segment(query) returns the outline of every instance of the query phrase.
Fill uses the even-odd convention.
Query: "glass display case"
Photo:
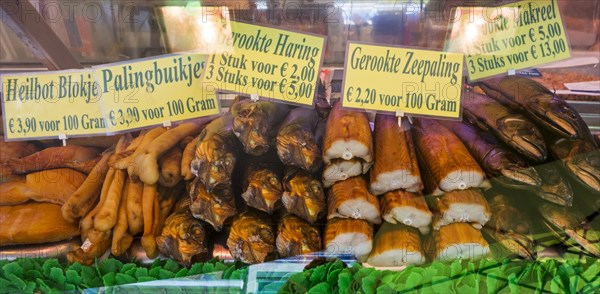
[[[215,90],[220,114],[205,117],[100,136],[55,139],[7,140],[9,131],[43,128],[39,120],[6,118],[9,80],[3,79],[0,154],[0,293],[68,291],[89,292],[191,292],[272,293],[387,292],[527,293],[532,292],[597,293],[600,289],[600,0],[462,1],[424,0],[334,0],[198,1],[187,0],[117,1],[28,0],[0,2],[0,78],[76,69],[82,70],[174,56],[201,56],[203,73],[216,58],[227,61],[238,22],[325,38],[321,64],[317,64],[314,102],[307,107],[254,97],[255,93]],[[498,28],[498,18],[486,19],[513,4],[543,14],[541,6],[554,5],[561,18],[557,28],[540,25],[522,37],[531,39],[564,30],[570,57],[486,78],[470,81],[467,61],[462,74],[460,118],[451,120],[343,107],[341,101],[350,96],[345,83],[350,43],[447,52],[451,41],[478,39],[484,26]],[[125,111],[129,118],[147,114],[135,113],[145,102],[139,100]],[[176,102],[170,100],[166,112],[180,111]],[[289,68],[301,62],[289,57]],[[191,106],[180,100],[182,112]],[[107,126],[115,115],[103,117]],[[398,90],[405,77],[398,74]],[[172,93],[184,91],[173,86]]]

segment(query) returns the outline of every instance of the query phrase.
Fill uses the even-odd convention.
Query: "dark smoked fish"
[[[286,214],[280,221],[278,227],[278,232],[276,240],[276,244],[278,253],[283,258],[307,254],[313,252],[317,252],[322,250],[322,242],[319,229],[315,226],[296,216],[291,214]]]
[[[483,231],[491,238],[497,242],[505,249],[511,253],[524,258],[530,259],[534,259],[536,255],[535,243],[530,231],[531,226],[527,218],[522,214],[520,210],[510,204],[504,195],[500,194],[495,194],[489,198],[491,208],[493,212],[491,219],[486,224]]]
[[[276,134],[277,126],[285,117],[289,110],[288,106],[284,104],[265,101],[261,100],[256,102],[238,97],[236,102],[230,107],[230,112],[233,117],[233,129],[235,134],[239,139],[243,146],[245,152],[252,155],[257,156],[264,154],[269,150],[271,141]]]
[[[545,161],[547,155],[547,151],[543,136],[538,128],[524,116],[504,106],[490,97],[472,92],[465,92],[463,96],[464,112],[465,117],[472,123],[484,130],[492,133],[506,144],[510,146],[529,159],[538,163]]]
[[[482,131],[466,122],[450,121],[439,121],[446,127],[456,134],[492,180],[503,185],[511,187],[524,185],[525,186],[540,187],[542,181],[536,170],[518,155],[503,146],[494,135]]]
[[[194,158],[191,163],[191,170],[201,181],[209,191],[220,185],[231,185],[231,177],[236,161],[238,154],[238,142],[233,133],[233,117],[229,114],[225,114],[207,125],[199,135]]]
[[[284,206],[288,212],[299,216],[310,223],[314,223],[325,214],[326,205],[325,198],[325,193],[320,181],[316,179],[306,171],[296,168],[287,168],[285,172],[283,184],[284,190],[282,201]]]
[[[321,138],[317,137],[318,130],[319,126],[323,126],[322,120],[315,109],[299,107],[290,112],[280,126],[276,139],[276,145],[277,153],[280,159],[284,164],[298,167],[309,171],[314,172],[322,165],[321,148]]]
[[[230,218],[237,214],[237,209],[234,196],[229,186],[224,186],[209,192],[200,181],[198,178],[193,183],[190,192],[190,211],[194,217],[208,223],[217,231],[221,231],[225,222]]]
[[[243,178],[244,191],[241,195],[247,205],[262,211],[272,214],[274,210],[281,206],[281,199],[283,191],[281,176],[283,167],[282,168],[281,163],[274,152],[269,152],[262,156],[254,157],[248,157],[244,163],[245,167],[244,180]]]
[[[160,236],[155,237],[160,253],[168,257],[176,260],[181,264],[185,266],[190,266],[192,262],[200,262],[208,260],[211,256],[208,244],[208,236],[209,230],[206,224],[194,218],[191,213],[189,207],[190,198],[182,198],[176,205],[173,212],[166,220]]]
[[[274,259],[276,254],[275,235],[272,222],[266,214],[253,211],[247,211],[235,218],[231,227],[227,241],[227,245],[233,258],[240,260],[245,263],[253,264],[260,263]]]
[[[552,140],[549,144],[552,155],[557,159],[559,159],[570,174],[581,184],[596,193],[600,193],[600,149],[596,148],[593,142],[581,139],[567,139],[561,138],[559,139]]]
[[[551,162],[543,165],[535,166],[542,180],[542,184],[539,188],[532,190],[536,195],[545,200],[562,206],[572,206],[574,194],[569,183],[561,173],[557,162]]]
[[[589,129],[576,110],[565,101],[557,96],[548,89],[534,80],[523,77],[515,76],[507,76],[500,79],[494,79],[479,84],[480,87],[491,97],[516,109],[522,110],[528,113],[536,122],[552,132],[565,138],[590,138],[591,136]]]

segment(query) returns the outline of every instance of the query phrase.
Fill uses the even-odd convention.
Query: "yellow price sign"
[[[113,133],[189,119],[219,114],[219,105],[214,88],[208,87],[202,83],[207,56],[192,54],[176,54],[157,57],[129,62],[105,65],[93,67],[97,79],[103,112],[106,119],[108,132]]]
[[[39,72],[23,74],[4,75],[2,80],[3,94],[2,102],[4,118],[4,135],[6,140],[25,139],[54,138],[64,135],[68,137],[79,136],[104,135],[106,131],[106,126],[98,100],[99,89],[91,70],[67,70],[65,71]]]
[[[472,81],[507,73],[512,70],[517,70],[566,59],[570,57],[570,50],[563,23],[558,6],[557,0],[537,0],[533,1],[522,1],[499,7],[456,7],[454,20],[450,22],[450,32],[445,44],[445,50],[452,52],[462,52],[466,55],[467,67],[469,78]]]
[[[205,82],[213,84],[218,88],[226,91],[258,96],[283,102],[304,105],[313,105],[317,81],[322,60],[325,37],[302,33],[237,22],[231,22],[232,33],[231,44],[234,51],[211,55],[206,70]]]
[[[347,45],[343,86],[343,107],[388,112],[402,111],[406,114],[418,116],[431,116],[449,118],[459,118],[461,114],[461,95],[463,67],[463,54],[373,45],[351,42]]]

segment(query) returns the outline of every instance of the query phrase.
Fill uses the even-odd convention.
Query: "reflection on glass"
[[[162,15],[162,22],[164,34],[164,41],[169,52],[178,52],[191,51],[199,53],[220,53],[230,51],[231,29],[228,7],[193,7],[168,6],[158,8]]]

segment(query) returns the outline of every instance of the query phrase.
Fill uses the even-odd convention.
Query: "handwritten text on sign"
[[[395,112],[401,109],[405,114],[434,116],[452,118],[460,118],[460,99],[462,83],[463,54],[379,46],[356,43],[349,43],[347,47],[343,93],[343,107],[380,111]]]
[[[66,71],[60,71],[11,75],[5,75],[2,80],[3,88],[3,98],[4,130],[5,140],[59,137],[60,133],[68,136],[89,135],[98,135],[105,134],[105,123],[97,97],[99,90],[91,70],[70,70]]]
[[[445,45],[447,51],[465,53],[470,80],[475,80],[506,73],[510,70],[522,69],[569,58],[570,50],[556,0],[538,0],[534,1],[522,1],[499,7],[487,8],[483,7],[475,8],[466,8],[474,13],[473,17],[459,16],[463,10],[457,7],[457,22],[451,22],[452,29]]]
[[[315,92],[324,44],[325,37],[321,37],[237,22],[231,22],[233,54],[227,53],[211,55],[206,70],[205,83],[214,83],[217,88],[249,95],[256,94],[262,97],[270,98],[284,102],[308,105],[312,105]]]
[[[219,105],[214,91],[205,91],[202,81],[206,59],[206,55],[171,55],[163,57],[131,62],[105,65],[94,67],[96,77],[100,87],[101,102],[109,133],[122,131],[161,124],[165,122],[172,122],[217,114],[219,113]]]

